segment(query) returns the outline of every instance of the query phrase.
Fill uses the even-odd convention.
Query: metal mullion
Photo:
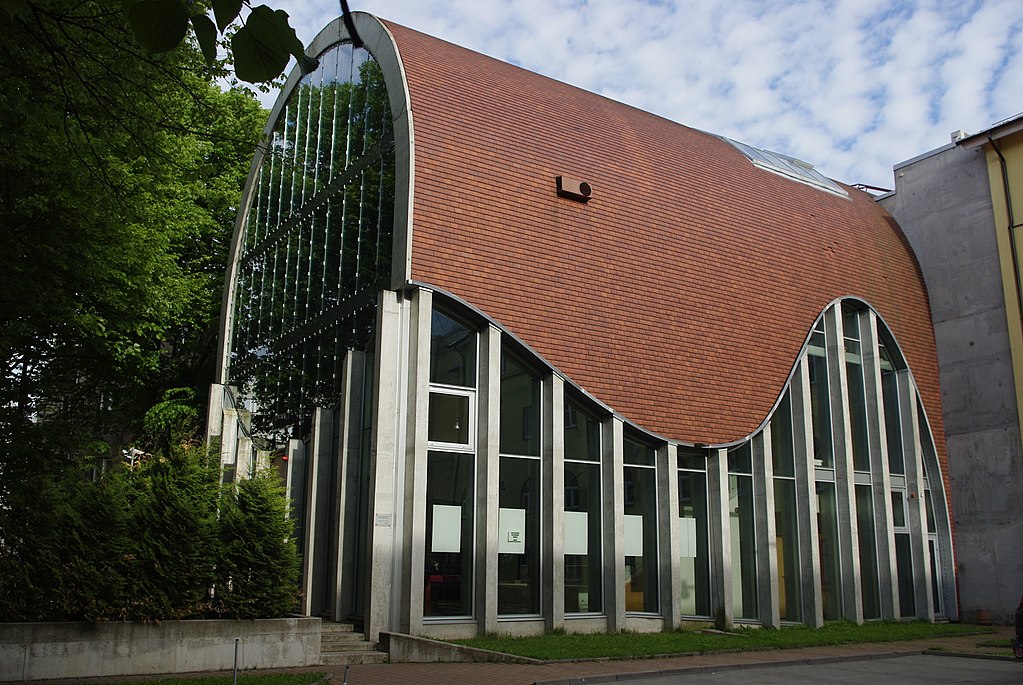
[[[283,129],[281,132],[281,138],[280,159],[277,165],[279,178],[278,179],[278,187],[274,189],[277,193],[278,197],[275,215],[273,219],[275,227],[280,225],[282,222],[284,195],[284,179],[286,175],[286,163],[285,165],[288,136],[287,138],[288,121],[288,113],[290,110],[290,102],[285,108],[283,122]]]
[[[296,189],[299,184],[298,174],[300,167],[300,140],[303,134],[302,123],[304,89],[300,86],[296,89],[297,101],[295,108],[295,113],[291,161],[291,185],[290,183],[288,206],[284,217],[289,217],[297,211],[298,205],[296,201]]]
[[[342,190],[342,208],[340,222],[340,233],[339,240],[340,254],[338,280],[338,290],[339,302],[344,296],[345,253],[344,252],[347,217],[348,212],[347,185]],[[349,99],[347,111],[347,121],[345,135],[345,144],[344,167],[347,171],[350,161],[352,116],[355,88],[353,83],[354,79],[354,51],[353,58],[350,63],[349,84]]]

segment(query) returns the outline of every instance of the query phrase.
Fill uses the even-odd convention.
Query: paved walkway
[[[981,658],[1004,658],[1008,648],[981,647],[978,643],[996,639],[1009,639],[1014,632],[1009,626],[999,626],[993,634],[950,637],[896,642],[766,651],[718,653],[714,654],[648,659],[566,662],[538,665],[441,663],[419,664],[388,664],[351,666],[347,674],[349,685],[390,685],[400,683],[436,685],[579,685],[689,672],[704,672],[709,670],[738,669],[785,663],[824,664],[848,660],[868,659],[897,655],[919,654],[928,650],[938,650],[942,653],[973,656]],[[332,685],[341,685],[345,676],[345,666],[321,666],[296,669],[281,669],[288,672],[327,672]],[[116,682],[130,679],[120,678],[88,681],[93,682]],[[1020,663],[1021,682],[1023,682],[1023,663]]]

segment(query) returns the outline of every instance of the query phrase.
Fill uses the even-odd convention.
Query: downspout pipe
[[[1019,227],[1015,221],[1006,159],[994,138],[988,134],[988,140],[999,159],[1001,175],[1008,219],[1008,233],[1014,273],[1015,292],[1017,299],[1018,309],[1021,325],[1023,325],[1023,290],[1021,290],[1021,274],[1016,242],[1015,229]]]

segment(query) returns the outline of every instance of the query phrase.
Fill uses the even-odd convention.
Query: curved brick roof
[[[853,294],[871,303],[887,321],[905,353],[923,395],[940,454],[944,455],[935,348],[926,293],[914,256],[893,220],[865,194],[850,189],[851,201],[756,168],[736,149],[718,138],[388,22],[405,65],[416,139],[411,278],[452,292],[497,320],[586,390],[635,423],[671,439],[718,444],[743,438],[761,426],[779,395],[815,317],[834,299]],[[586,205],[555,196],[555,176],[566,175],[592,184],[593,197]]]

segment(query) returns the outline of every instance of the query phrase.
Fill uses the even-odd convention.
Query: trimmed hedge
[[[0,509],[0,621],[119,620],[157,621],[167,619],[229,617],[280,617],[297,607],[299,564],[287,503],[275,473],[258,473],[234,486],[220,486],[218,461],[202,446],[171,446],[170,455],[84,471],[80,463],[57,473],[30,473],[7,485]]]

